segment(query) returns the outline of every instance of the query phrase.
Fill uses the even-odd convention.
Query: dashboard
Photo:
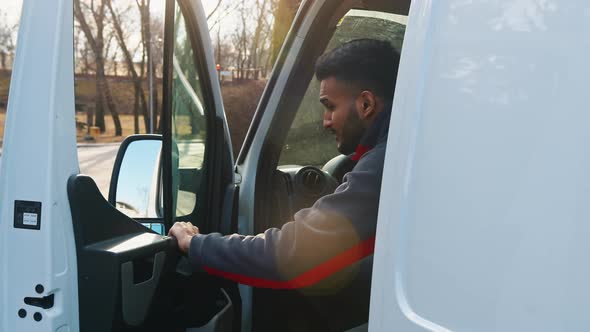
[[[355,163],[347,156],[341,155],[332,159],[322,167],[312,166],[290,165],[280,166],[272,173],[272,191],[273,189],[272,202],[267,207],[271,210],[271,214],[276,222],[271,226],[278,227],[287,222],[293,220],[293,215],[299,210],[310,207],[320,198],[326,195],[333,193],[338,186],[342,183],[343,176],[353,168]]]

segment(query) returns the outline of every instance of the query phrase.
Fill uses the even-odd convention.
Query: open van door
[[[5,128],[0,183],[0,331],[78,331],[78,308],[77,267],[75,244],[66,187],[68,177],[79,172],[76,148],[74,118],[73,30],[72,0],[50,2],[42,1],[24,1],[17,48],[12,77]]]
[[[133,137],[123,144],[115,168],[109,203],[103,198],[93,179],[79,174],[74,117],[73,24],[73,1],[63,0],[57,4],[31,0],[24,3],[9,104],[0,183],[2,190],[0,229],[0,331],[198,331],[202,330],[227,331],[238,329],[240,300],[235,285],[192,272],[178,252],[175,240],[165,235],[175,221],[190,221],[206,232],[216,231],[226,233],[234,231],[233,214],[222,206],[233,207],[236,193],[232,169],[233,159],[205,16],[199,0],[166,0],[163,77],[162,136]],[[126,193],[125,183],[132,183],[144,174],[156,185],[146,189],[150,214],[129,216],[140,207],[120,197]]]

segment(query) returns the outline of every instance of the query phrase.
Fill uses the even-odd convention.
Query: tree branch
[[[219,8],[223,0],[218,0],[218,2],[215,8],[208,14],[206,19],[207,19],[208,22],[209,20]]]
[[[230,6],[226,7],[225,11],[220,14],[216,21],[210,26],[209,27],[209,31],[212,31],[213,28],[241,5],[242,4],[238,2],[235,6],[231,7]]]
[[[83,12],[82,12],[80,4],[80,0],[74,0],[74,13],[80,25],[80,27],[84,33],[85,36],[93,51],[94,52],[96,52],[97,46],[96,41],[93,36],[92,33],[91,29],[87,22]]]

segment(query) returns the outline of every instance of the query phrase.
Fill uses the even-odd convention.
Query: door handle
[[[139,326],[145,319],[147,314],[160,279],[166,256],[166,252],[159,252],[155,254],[151,278],[143,282],[136,284],[134,282],[134,267],[132,261],[126,262],[121,265],[122,299],[122,312],[125,323],[131,326]]]

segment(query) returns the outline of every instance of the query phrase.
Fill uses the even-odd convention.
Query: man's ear
[[[359,115],[362,120],[366,120],[372,118],[376,113],[377,105],[377,101],[375,95],[370,91],[366,90],[361,92],[357,99],[357,110],[359,110]]]

